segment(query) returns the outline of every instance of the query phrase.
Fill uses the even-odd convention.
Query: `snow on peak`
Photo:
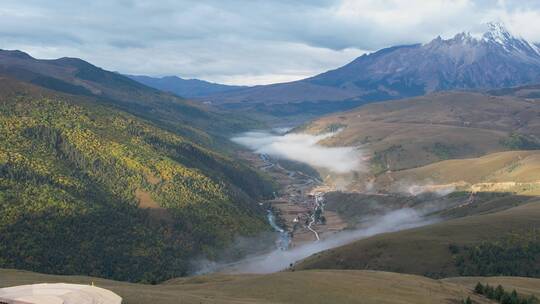
[[[487,41],[491,41],[496,42],[502,45],[506,45],[507,44],[512,40],[513,40],[518,38],[513,37],[502,23],[498,22],[489,22],[488,24],[487,22],[488,31],[486,31],[483,35],[483,39]]]
[[[516,50],[528,53],[532,52],[536,55],[540,56],[540,50],[537,46],[518,36],[512,35],[506,28],[503,23],[499,22],[488,22],[487,25],[488,30],[483,34],[482,39],[485,42],[492,43],[496,43],[502,46],[506,51],[511,52],[512,50]]]
[[[501,49],[508,53],[521,53],[522,55],[540,57],[540,45],[536,45],[518,36],[514,35],[500,22],[490,22],[486,24],[488,30],[481,34],[476,33],[472,34],[469,32],[463,32],[456,34],[452,39],[443,39],[439,36],[423,46],[436,47],[443,47],[451,45],[466,45],[472,47],[480,47],[481,45],[494,47],[498,49]]]

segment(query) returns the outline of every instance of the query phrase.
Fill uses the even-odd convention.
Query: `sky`
[[[0,0],[0,49],[22,49],[37,58],[79,57],[105,69],[123,73],[156,76],[174,75],[186,78],[198,78],[220,83],[249,85],[275,83],[305,78],[345,64],[364,53],[399,44],[425,43],[439,35],[446,39],[461,31],[482,32],[487,21],[502,21],[514,33],[534,42],[540,42],[540,0],[509,1],[481,0],[264,0],[97,0],[89,1],[69,0]]]

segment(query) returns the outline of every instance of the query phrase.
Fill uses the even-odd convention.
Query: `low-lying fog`
[[[277,249],[269,253],[245,258],[241,261],[230,264],[222,264],[210,262],[201,262],[197,265],[199,269],[198,274],[219,271],[242,273],[269,273],[286,269],[289,265],[316,253],[352,242],[367,237],[382,233],[405,229],[432,223],[432,219],[426,219],[421,212],[411,209],[401,209],[389,212],[384,215],[372,218],[359,229],[338,232],[327,238],[320,241],[301,245],[288,250]],[[267,154],[275,158],[281,158],[305,163],[316,168],[322,168],[338,174],[363,171],[365,166],[362,160],[362,151],[354,147],[332,147],[322,146],[319,142],[336,134],[332,133],[317,135],[294,133],[281,133],[274,131],[254,131],[244,133],[231,139],[235,142],[245,146],[257,153]]]
[[[263,131],[253,131],[244,133],[236,137],[232,138],[233,141],[249,148],[257,153],[264,153],[276,158],[286,159],[305,163],[313,167],[323,168],[339,174],[355,171],[360,171],[363,167],[361,161],[361,151],[353,147],[329,147],[318,144],[322,140],[328,138],[336,133],[328,133],[319,135],[315,135],[300,133],[295,133],[281,134]]]
[[[365,226],[365,228],[361,229],[339,232],[326,239],[316,242],[301,245],[297,247],[287,250],[283,250],[277,249],[269,253],[247,258],[236,263],[226,264],[212,263],[207,261],[199,264],[199,274],[219,271],[223,271],[231,273],[268,273],[280,271],[285,269],[296,262],[306,258],[316,253],[343,245],[378,234],[395,231],[426,225],[434,222],[434,220],[424,218],[418,211],[406,208],[390,212],[382,216],[372,218]]]

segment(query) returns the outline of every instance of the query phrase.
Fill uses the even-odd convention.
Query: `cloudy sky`
[[[489,21],[503,21],[510,30],[534,42],[540,42],[540,1],[444,0],[198,0],[189,1],[169,0],[97,0],[89,1],[69,0],[0,0],[0,49],[21,49],[38,58],[80,57],[106,69],[125,73],[157,76],[174,75],[189,78],[198,78],[230,84],[262,84],[300,79],[344,64],[365,52],[396,44],[427,42],[439,35],[446,37],[465,30],[477,33],[483,30],[482,24]]]

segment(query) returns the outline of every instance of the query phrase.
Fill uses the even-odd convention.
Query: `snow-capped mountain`
[[[536,45],[512,34],[500,23],[489,23],[486,32],[480,35],[472,35],[466,32],[460,33],[449,39],[438,37],[428,43],[391,47],[360,56],[345,66],[300,81],[264,86],[259,86],[222,94],[218,94],[210,97],[213,101],[225,103],[263,103],[267,104],[296,103],[326,103],[346,100],[350,106],[365,102],[421,95],[434,91],[458,89],[488,89],[513,86],[540,82],[540,48]]]

